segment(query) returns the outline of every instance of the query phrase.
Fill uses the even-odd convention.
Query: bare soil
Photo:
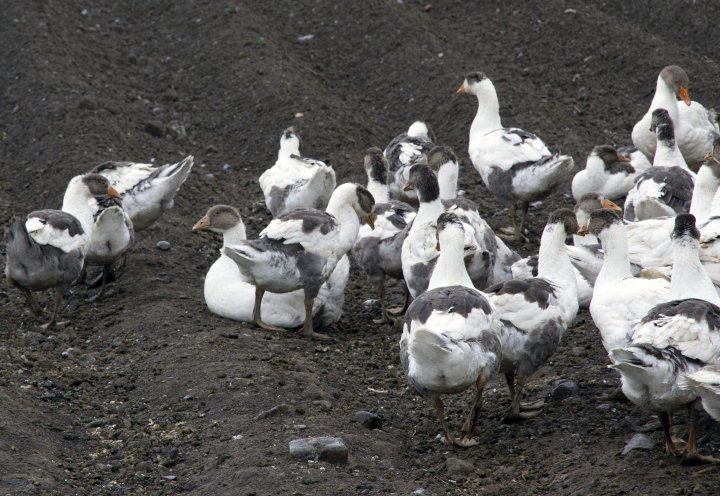
[[[559,377],[578,382],[579,395],[548,405],[541,417],[514,426],[500,423],[509,398],[500,378],[488,387],[476,448],[448,448],[435,440],[439,426],[427,402],[409,393],[398,358],[399,327],[374,325],[362,301],[376,297],[355,268],[347,289],[345,316],[328,332],[335,338],[332,344],[312,342],[292,333],[275,334],[216,317],[204,307],[203,275],[217,256],[219,238],[192,234],[189,228],[214,203],[237,205],[252,236],[269,221],[256,178],[275,160],[280,132],[290,124],[298,126],[306,155],[333,163],[340,181],[365,181],[360,161],[367,146],[384,146],[415,119],[428,120],[440,141],[453,147],[462,158],[461,187],[495,229],[507,224],[507,214],[482,185],[467,156],[467,136],[477,103],[453,94],[466,72],[482,69],[496,82],[504,123],[535,131],[553,148],[573,155],[580,166],[594,144],[628,144],[631,127],[648,107],[659,69],[677,62],[691,74],[691,96],[709,106],[718,105],[720,70],[717,45],[719,2],[542,1],[470,2],[393,0],[364,2],[290,1],[9,1],[4,2],[0,19],[0,172],[0,221],[40,208],[58,208],[68,179],[108,159],[169,162],[193,153],[197,164],[170,212],[151,228],[139,234],[125,271],[100,303],[85,303],[89,291],[78,286],[65,312],[72,325],[49,333],[41,330],[16,291],[0,285],[0,494],[409,494],[421,488],[428,494],[715,494],[720,484],[717,467],[685,467],[663,452],[661,432],[649,431],[657,447],[618,455],[625,443],[654,417],[629,404],[599,399],[617,384],[590,317],[583,312],[550,363],[533,379],[528,396],[545,397]],[[289,440],[312,435],[342,436],[351,451],[347,465],[300,462],[288,458]],[[531,214],[531,246],[513,246],[524,254],[533,253],[549,210],[569,203],[569,182]],[[700,449],[707,454],[720,452],[720,427],[702,416]],[[383,430],[368,430],[353,420],[359,409],[373,411],[383,418]],[[469,395],[449,399],[450,422],[458,426]],[[146,124],[185,128],[186,136],[153,136]],[[474,469],[459,475],[447,471],[451,457],[467,460]],[[257,414],[281,403],[288,406],[284,413],[256,420]],[[160,239],[173,244],[168,252],[154,247]],[[684,432],[685,415],[677,414],[678,432]]]

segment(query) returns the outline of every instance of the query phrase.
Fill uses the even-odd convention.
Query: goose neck
[[[624,226],[621,224],[616,224],[601,232],[599,237],[604,251],[604,260],[603,265],[597,279],[596,284],[610,283],[614,283],[626,278],[632,277],[630,266],[628,250],[628,244]]]
[[[464,261],[464,234],[461,232],[450,240],[445,237],[441,243],[441,249],[434,269],[429,282],[428,290],[440,287],[459,285],[475,289],[466,269]]]

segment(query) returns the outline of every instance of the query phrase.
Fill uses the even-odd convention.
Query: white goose
[[[634,278],[631,271],[625,227],[617,214],[609,209],[601,209],[591,213],[588,225],[580,230],[598,236],[605,254],[602,267],[595,281],[593,295],[590,305],[590,312],[594,322],[600,333],[606,351],[624,346],[630,341],[632,325],[644,316],[655,305],[669,301],[671,296],[670,283],[663,279]]]
[[[471,446],[478,443],[473,437],[481,402],[481,395],[487,383],[499,368],[502,352],[499,338],[502,326],[485,294],[475,289],[462,261],[465,242],[463,223],[452,213],[443,213],[437,220],[437,242],[440,247],[440,255],[428,289],[412,302],[407,311],[400,344],[400,359],[408,378],[408,382],[416,391],[432,400],[434,409],[443,428],[444,442],[461,446]],[[444,405],[439,395],[459,393],[473,386],[477,389],[459,438],[453,436],[445,420]]]
[[[601,248],[598,241],[594,236],[589,235],[581,236],[573,233],[573,245],[566,244],[565,248],[571,261],[576,278],[578,301],[580,308],[588,308],[592,298],[595,280],[602,266],[603,257]],[[612,202],[603,198],[598,193],[586,193],[576,205],[575,214],[578,225],[583,226],[587,224],[591,212],[602,208],[607,208],[620,212],[620,208]],[[511,268],[514,279],[522,279],[538,276],[538,256],[534,255],[519,260],[512,264]]]
[[[503,240],[497,237],[491,227],[481,216],[477,205],[469,199],[457,197],[457,187],[459,168],[459,163],[457,157],[451,148],[446,146],[435,146],[427,155],[428,166],[437,173],[440,196],[445,211],[454,213],[466,224],[470,225],[474,231],[474,236],[478,246],[478,250],[467,263],[467,268],[476,287],[483,288],[512,278],[511,266],[521,257],[506,245]]]
[[[634,185],[635,178],[646,169],[650,167],[650,163],[645,160],[647,167],[638,170],[632,165],[630,157],[623,155],[615,148],[609,145],[601,145],[593,148],[587,159],[585,168],[574,175],[572,182],[572,193],[575,200],[578,203],[585,194],[598,193],[607,199],[615,200],[625,197]]]
[[[190,174],[195,159],[190,155],[177,163],[158,166],[150,164],[127,162],[105,162],[95,167],[91,172],[99,174],[107,178],[111,185],[123,196],[123,208],[132,221],[134,231],[138,232],[148,227],[158,220],[163,213],[173,207],[175,195]]]
[[[565,155],[552,154],[541,140],[533,134],[516,128],[503,128],[500,117],[498,98],[493,83],[482,72],[474,72],[467,75],[456,93],[467,93],[475,95],[478,100],[478,110],[470,129],[469,142],[469,154],[473,164],[487,187],[501,202],[509,205],[513,224],[512,232],[516,240],[527,240],[523,233],[525,220],[530,202],[543,199],[556,190],[568,177],[574,165],[572,157]],[[515,217],[516,201],[522,204],[522,217],[518,225]]]
[[[399,312],[387,309],[385,298],[385,279],[389,277],[403,281],[401,255],[403,242],[409,231],[407,228],[416,216],[416,210],[406,203],[388,199],[388,188],[387,184],[388,172],[387,161],[379,148],[373,147],[368,149],[364,159],[364,165],[368,178],[368,190],[376,200],[372,210],[375,216],[374,229],[364,223],[360,228],[357,239],[352,250],[354,259],[367,275],[370,283],[377,288],[382,314],[379,319],[374,319],[375,324],[385,323],[392,320],[388,313],[404,313],[409,303],[409,291],[405,285],[405,303]]]
[[[717,295],[707,274],[702,274],[703,270],[698,258],[698,233],[693,215],[677,216],[672,237],[676,256],[673,272],[673,301],[654,306],[632,330],[632,340],[625,346],[611,349],[609,354],[614,368],[621,374],[623,393],[636,405],[658,411],[664,431],[667,451],[675,456],[682,454],[692,459],[704,459],[697,453],[694,402],[697,396],[694,391],[680,386],[680,374],[693,374],[706,365],[715,363],[720,357],[720,308],[706,299],[718,300]],[[689,409],[688,443],[685,452],[681,453],[675,445],[670,433],[670,416],[675,410],[687,405]]]
[[[220,256],[209,269],[205,278],[204,287],[205,302],[211,312],[224,318],[246,322],[253,322],[253,303],[256,289],[234,261],[220,249]],[[344,292],[349,276],[349,259],[345,256],[338,263],[328,280],[323,283],[313,303],[313,320],[321,326],[331,325],[339,320],[344,302]],[[267,291],[263,296],[262,302],[265,308],[264,319],[269,325],[287,328],[296,328],[302,326],[305,318],[304,295],[302,289],[286,293],[275,294]],[[223,234],[223,247],[234,245],[246,239],[245,227],[239,213],[235,208],[225,205],[212,206],[208,211],[193,227],[194,232],[205,230]]]
[[[632,140],[636,147],[648,157],[653,157],[656,152],[656,135],[650,131],[653,111],[659,108],[667,109],[676,127],[676,133],[678,146],[687,163],[694,168],[702,162],[706,154],[711,150],[714,139],[720,135],[720,131],[714,111],[709,111],[699,103],[690,99],[688,88],[689,84],[689,77],[683,69],[674,65],[663,68],[657,79],[655,94],[648,111],[634,127],[632,133]],[[683,101],[678,101],[678,97]]]
[[[420,121],[414,121],[406,133],[401,133],[392,140],[385,149],[383,153],[388,162],[389,173],[388,178],[388,187],[390,198],[407,203],[416,208],[420,205],[415,191],[405,191],[404,187],[409,177],[409,168],[419,159],[424,158],[434,145],[435,137],[427,123]]]
[[[79,221],[90,239],[85,257],[85,266],[102,266],[102,273],[99,278],[101,289],[90,301],[96,300],[104,294],[106,284],[113,275],[112,264],[124,257],[134,242],[134,231],[131,219],[123,209],[121,201],[122,197],[103,175],[91,173],[73,177],[69,183],[63,199],[62,210],[75,216]]]
[[[262,298],[265,292],[285,293],[302,288],[304,292],[305,319],[303,329],[305,335],[327,340],[325,335],[314,332],[312,318],[313,303],[322,285],[331,275],[337,264],[355,243],[360,225],[360,218],[364,218],[373,228],[372,208],[374,203],[372,195],[362,186],[350,183],[345,183],[337,187],[331,197],[326,211],[311,209],[299,209],[288,212],[273,220],[260,234],[260,239],[242,241],[223,248],[224,253],[234,260],[256,288],[253,312],[253,322],[260,327],[269,330],[281,330],[264,322],[261,315]]]
[[[318,160],[302,157],[299,150],[302,140],[291,126],[283,132],[280,141],[280,146],[276,163],[262,174],[259,179],[259,184],[264,194],[266,206],[274,218],[295,209],[306,208],[325,209],[336,186],[336,177],[333,168]]]
[[[73,215],[57,210],[41,210],[30,213],[24,223],[18,219],[13,219],[5,235],[5,245],[6,259],[5,274],[9,286],[18,288],[23,294],[33,314],[38,317],[42,311],[31,292],[55,289],[56,293],[55,303],[51,319],[44,327],[54,327],[60,305],[71,286],[78,278],[82,270],[89,239],[81,224]]]
[[[657,135],[657,146],[653,166],[638,176],[632,189],[628,192],[625,204],[624,219],[630,221],[637,221],[660,217],[673,216],[678,213],[686,213],[689,209],[694,185],[695,175],[688,168],[676,145],[673,122],[666,109],[655,109],[652,115],[652,129]]]
[[[560,209],[551,213],[542,235],[539,254],[538,278],[516,279],[487,288],[486,292],[504,326],[502,337],[502,361],[501,370],[505,375],[510,392],[511,404],[504,420],[511,421],[527,419],[540,414],[543,402],[539,401],[531,404],[521,404],[523,389],[528,380],[549,358],[555,351],[563,335],[576,316],[578,309],[576,277],[564,246],[566,237],[577,232],[578,227],[574,212],[568,209]]]

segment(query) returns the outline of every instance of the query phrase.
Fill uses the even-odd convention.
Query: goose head
[[[671,147],[675,140],[674,129],[674,123],[667,110],[662,108],[653,110],[650,131],[655,133],[657,137],[657,140],[671,145]]]
[[[689,94],[689,78],[687,74],[683,69],[676,65],[665,66],[660,73],[660,77],[663,81],[673,92],[678,97],[684,101],[686,105],[691,105],[691,100]]]
[[[616,203],[604,198],[600,193],[585,193],[575,207],[575,216],[579,226],[586,226],[590,220],[590,215],[593,211],[605,208],[618,212],[618,213],[623,211]]]
[[[384,156],[382,150],[376,147],[368,148],[364,157],[364,168],[367,174],[368,179],[379,183],[383,185],[387,185],[388,165],[387,159]]]
[[[110,184],[107,178],[99,174],[91,173],[80,176],[79,177],[80,190],[84,192],[88,196],[100,200],[108,198],[122,199],[122,195],[112,186]]]
[[[279,156],[287,157],[292,154],[299,155],[299,149],[301,144],[301,140],[299,136],[296,132],[293,126],[286,129],[282,134],[280,140],[280,145]]]
[[[590,233],[602,240],[614,227],[622,227],[622,220],[614,210],[604,208],[591,212],[588,224],[582,227],[578,230],[578,234],[585,234]]]
[[[434,143],[435,139],[434,133],[428,124],[422,121],[414,121],[408,129],[407,134],[410,137],[427,140]]]
[[[691,244],[699,248],[700,233],[696,226],[696,219],[694,215],[690,214],[680,214],[675,217],[674,227],[671,235],[671,239],[674,244]]]
[[[205,231],[210,231],[218,233],[224,233],[242,223],[242,220],[239,211],[234,207],[226,205],[217,205],[210,208],[202,218],[196,222],[192,228],[192,232]]]
[[[426,163],[417,163],[410,168],[408,180],[404,186],[404,191],[409,191],[416,190],[420,202],[430,202],[439,199],[439,186],[437,177],[431,168]]]

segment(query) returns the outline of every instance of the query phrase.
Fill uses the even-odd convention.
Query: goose
[[[428,124],[421,121],[414,121],[405,133],[401,133],[392,140],[385,149],[383,153],[388,162],[389,175],[388,186],[390,198],[407,203],[416,208],[420,205],[415,191],[405,191],[404,187],[409,177],[409,169],[419,159],[424,158],[434,145],[435,137]]]
[[[277,160],[274,165],[265,171],[259,178],[259,184],[264,194],[266,207],[273,217],[277,218],[284,213],[301,208],[325,209],[336,186],[336,178],[334,169],[321,161],[302,157],[299,150],[301,143],[300,137],[295,131],[293,127],[288,127],[281,136]]]
[[[593,287],[597,274],[602,266],[602,253],[598,240],[591,235],[580,236],[573,233],[573,245],[566,244],[565,248],[571,261],[575,275],[579,308],[588,308],[593,294]],[[578,225],[582,226],[587,224],[591,212],[603,208],[607,208],[617,211],[621,211],[620,207],[596,193],[586,193],[576,205],[575,210],[575,215]],[[538,255],[533,255],[519,260],[511,265],[513,279],[529,278],[538,276]],[[594,238],[594,243],[588,242],[583,238]]]
[[[709,111],[699,103],[690,99],[688,88],[689,84],[689,77],[683,69],[675,65],[664,67],[657,78],[656,90],[648,111],[635,125],[632,132],[632,140],[635,146],[648,157],[653,157],[656,152],[656,135],[650,131],[653,111],[659,108],[667,109],[672,120],[676,126],[677,144],[687,164],[694,168],[703,161],[706,154],[711,150],[714,139],[720,136],[720,132],[714,111]]]
[[[163,213],[173,207],[175,195],[186,180],[192,169],[194,162],[194,157],[190,155],[179,162],[156,167],[152,164],[111,161],[100,164],[90,171],[106,177],[110,183],[123,197],[123,208],[132,221],[135,232],[146,229],[157,221]]]
[[[440,214],[444,213],[445,207],[439,196],[439,187],[437,177],[429,166],[419,163],[411,168],[408,182],[404,189],[416,189],[420,202],[420,206],[403,242],[401,254],[402,272],[404,279],[412,298],[416,297],[427,289],[438,256],[436,236],[437,225],[436,221]],[[468,269],[478,267],[472,263],[475,255],[479,252],[484,252],[477,243],[474,229],[470,224],[464,223],[466,240],[465,264]],[[471,273],[470,277],[484,278],[487,274],[487,270]]]
[[[416,210],[406,203],[395,200],[389,200],[387,183],[388,173],[388,165],[382,151],[376,147],[372,147],[367,150],[364,160],[364,165],[368,178],[367,188],[374,198],[373,213],[375,217],[374,228],[364,223],[360,228],[357,240],[353,246],[352,255],[360,267],[367,275],[369,282],[377,288],[382,313],[380,318],[374,319],[375,323],[381,324],[393,321],[390,314],[404,313],[409,303],[409,292],[403,278],[401,256],[403,242],[408,232],[407,226],[411,224],[416,214]],[[385,281],[388,277],[402,281],[405,289],[405,303],[401,309],[388,309],[385,300]]]
[[[592,318],[600,333],[603,345],[608,352],[612,349],[624,346],[630,341],[632,325],[643,317],[657,304],[669,301],[671,296],[670,283],[663,279],[650,279],[633,277],[628,254],[627,236],[622,221],[614,211],[607,209],[600,209],[591,213],[588,225],[581,228],[581,232],[588,232],[598,237],[602,245],[604,256],[602,266],[594,284],[593,296],[589,307]]]
[[[440,254],[428,290],[417,297],[410,305],[406,313],[400,344],[400,361],[407,375],[409,385],[416,391],[431,400],[443,430],[443,443],[466,447],[478,444],[473,436],[478,417],[482,394],[486,385],[499,368],[502,354],[500,339],[502,325],[486,295],[474,288],[463,263],[465,236],[463,224],[453,213],[442,213],[437,220],[437,242],[440,248]],[[447,425],[441,395],[458,393],[475,386],[475,394],[459,438],[454,436]]]
[[[472,226],[479,249],[468,263],[468,272],[472,274],[474,284],[478,287],[483,288],[512,278],[511,265],[520,259],[520,256],[506,245],[503,240],[496,236],[489,224],[480,216],[478,205],[466,198],[457,198],[457,186],[459,170],[459,162],[453,150],[447,146],[436,146],[427,153],[427,165],[437,174],[440,198],[446,211],[454,213],[459,216],[463,222]]]
[[[70,181],[63,198],[62,211],[72,214],[78,219],[90,239],[85,257],[85,266],[102,266],[102,272],[99,278],[101,290],[88,301],[98,300],[104,294],[107,282],[113,277],[112,264],[124,257],[134,242],[134,231],[132,222],[122,205],[122,197],[114,187],[110,185],[109,180],[100,174],[90,173],[73,177]]]
[[[703,407],[710,416],[720,423],[720,362],[716,362],[705,366],[694,372],[681,374],[678,380],[678,388],[690,391],[700,398]]]
[[[699,233],[696,228],[694,215],[677,215],[672,236],[675,253],[672,282],[673,286],[672,301],[656,305],[632,328],[632,338],[627,345],[610,350],[611,367],[621,374],[623,394],[638,406],[658,411],[665,438],[666,451],[676,456],[684,454],[692,460],[703,459],[697,452],[694,402],[698,395],[692,388],[681,387],[681,374],[694,374],[706,365],[715,364],[720,357],[720,307],[711,301],[719,301],[710,277],[703,271],[699,258]],[[684,453],[680,452],[670,434],[671,414],[682,406],[689,406],[688,442]]]
[[[469,154],[475,169],[479,172],[486,187],[503,203],[509,205],[513,227],[504,231],[513,234],[515,240],[528,241],[523,231],[529,205],[531,202],[543,199],[556,190],[568,177],[574,165],[572,157],[566,155],[552,154],[542,140],[533,134],[520,129],[503,127],[500,119],[498,99],[494,85],[486,75],[480,72],[474,72],[467,75],[457,91],[460,95],[466,93],[475,95],[478,100],[478,110],[470,129],[469,140]],[[522,218],[518,224],[515,214],[517,201],[521,204]]]
[[[209,310],[220,317],[245,322],[252,322],[253,302],[255,294],[255,288],[233,260],[220,249],[220,256],[209,269],[204,282],[204,298]],[[323,283],[313,304],[313,320],[323,326],[331,325],[339,320],[344,301],[343,293],[348,280],[350,263],[346,255],[338,263],[328,280]],[[277,293],[265,292],[262,302],[266,310],[263,318],[270,325],[287,328],[297,328],[302,326],[305,318],[304,297],[302,289],[286,293]],[[210,231],[223,234],[223,248],[246,240],[245,226],[237,209],[227,205],[217,205],[210,208],[207,212],[192,228],[193,232]]]
[[[572,194],[576,202],[579,202],[584,195],[590,193],[598,193],[611,200],[615,200],[625,197],[633,187],[636,176],[646,169],[637,169],[632,165],[630,156],[622,155],[619,150],[610,145],[601,145],[593,148],[587,159],[585,168],[574,175],[572,182]],[[650,163],[645,158],[648,168]]]
[[[29,213],[25,222],[18,219],[13,219],[5,236],[6,265],[5,274],[9,286],[18,288],[23,294],[33,314],[37,316],[41,315],[41,310],[32,293],[34,291],[43,291],[54,288],[56,293],[54,308],[49,322],[43,326],[49,328],[54,327],[60,305],[81,272],[89,240],[81,224],[73,215],[57,210],[40,210]]]
[[[636,221],[668,216],[673,216],[678,213],[685,213],[689,210],[694,184],[695,176],[688,168],[676,145],[675,140],[673,121],[666,109],[655,109],[652,114],[652,130],[656,133],[658,142],[652,167],[638,176],[633,187],[627,194],[624,218],[628,221]]]
[[[505,418],[506,422],[528,419],[539,415],[543,404],[542,400],[529,404],[521,404],[523,389],[528,380],[549,358],[555,351],[567,329],[574,319],[578,310],[578,302],[575,273],[565,250],[565,238],[578,231],[577,221],[573,210],[560,209],[551,213],[541,238],[538,263],[538,278],[515,279],[489,287],[485,291],[504,327],[501,339],[502,347],[502,361],[500,370],[505,376],[510,391],[511,403]]]
[[[339,261],[352,247],[357,238],[361,217],[373,228],[374,216],[372,212],[374,200],[371,194],[362,186],[351,183],[346,183],[337,187],[330,198],[326,211],[314,209],[296,209],[277,217],[261,232],[259,239],[241,241],[223,248],[223,252],[233,260],[256,288],[252,322],[265,330],[278,331],[283,329],[264,323],[261,314],[261,304],[265,292],[285,293],[302,288],[304,292],[305,318],[303,328],[303,335],[320,339],[329,339],[326,335],[314,332],[312,317],[313,303],[323,283],[329,278]]]

